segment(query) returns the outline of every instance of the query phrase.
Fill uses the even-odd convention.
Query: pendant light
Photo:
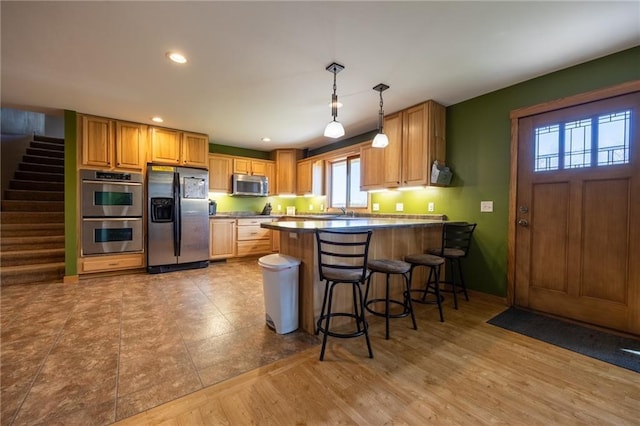
[[[326,70],[332,72],[334,77],[333,84],[333,91],[331,104],[332,110],[332,115],[333,119],[326,127],[324,132],[324,136],[332,138],[338,138],[344,135],[345,133],[344,129],[341,123],[336,120],[337,114],[338,104],[338,100],[336,92],[337,88],[336,83],[336,74],[344,69],[344,66],[336,63],[333,63],[327,67]]]
[[[378,132],[374,138],[372,143],[372,147],[377,148],[385,148],[389,143],[388,137],[383,133],[383,123],[384,119],[383,102],[382,92],[390,87],[382,83],[375,86],[373,90],[379,91],[380,95],[380,105],[378,125]]]

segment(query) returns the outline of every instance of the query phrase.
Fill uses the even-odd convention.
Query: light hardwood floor
[[[199,391],[119,422],[119,426],[129,425],[272,424],[276,425],[325,424],[410,424],[414,425],[435,424],[581,425],[640,425],[640,374],[624,369],[490,325],[486,321],[506,308],[499,298],[473,293],[470,302],[462,301],[458,312],[445,303],[445,323],[437,322],[437,312],[433,306],[416,305],[419,331],[412,330],[409,318],[392,320],[390,340],[384,340],[384,323],[375,318],[370,320],[374,358],[367,358],[364,339],[329,339],[325,361],[318,361],[319,348],[314,348]]]

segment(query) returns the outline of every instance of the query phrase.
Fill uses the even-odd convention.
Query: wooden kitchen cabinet
[[[324,160],[305,159],[297,162],[296,183],[296,193],[299,195],[312,195],[317,196],[324,195],[324,183],[323,179],[324,173]]]
[[[236,219],[226,218],[210,218],[210,260],[214,260],[230,258],[235,256],[236,242]]]
[[[261,223],[274,221],[274,218],[237,218],[236,235],[237,242],[236,249],[236,255],[239,257],[250,256],[271,253],[273,249],[272,242],[272,234],[271,230],[260,227]]]
[[[187,132],[183,132],[178,130],[155,127],[149,129],[149,147],[151,162],[180,166],[208,168],[208,135]]]
[[[267,160],[263,160],[240,157],[236,157],[233,161],[233,173],[238,173],[252,175],[264,176],[268,176],[268,164],[273,162]]]
[[[130,254],[108,255],[85,257],[78,258],[78,269],[80,274],[89,273],[108,272],[131,269],[141,268],[145,267],[145,257],[144,253],[134,253]]]
[[[209,190],[212,192],[219,192],[228,194],[232,192],[231,182],[233,157],[215,154],[210,154],[208,158],[209,166],[208,170],[209,172]]]
[[[296,194],[296,188],[297,162],[301,155],[301,151],[294,149],[284,149],[282,150],[277,150],[275,155],[276,159],[276,185],[275,192],[278,194]]]
[[[362,166],[361,183],[361,190],[430,185],[430,176],[432,163],[437,160],[444,165],[445,159],[445,108],[433,101],[428,101],[385,117],[384,130],[389,140],[389,144],[386,148],[380,149],[367,146],[361,148],[361,162]]]
[[[83,115],[81,121],[81,150],[80,165],[85,166],[111,170],[125,170],[142,171],[145,165],[145,149],[146,125],[115,120],[107,118]]]

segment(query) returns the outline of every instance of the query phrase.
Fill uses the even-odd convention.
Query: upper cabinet
[[[361,162],[362,166],[361,185],[361,190],[429,185],[431,168],[434,161],[444,164],[445,160],[445,107],[433,101],[428,101],[385,117],[384,126],[385,133],[389,140],[389,144],[386,148],[380,149],[366,146],[361,149]]]
[[[276,162],[276,184],[275,193],[280,194],[295,194],[297,189],[296,186],[297,161],[301,156],[301,151],[296,149],[282,149],[275,152]]]
[[[230,193],[232,192],[231,184],[232,166],[234,158],[229,156],[214,154],[209,154],[209,190],[213,192]]]
[[[305,159],[297,162],[297,177],[296,181],[297,187],[297,195],[312,195],[317,196],[324,195],[324,183],[323,179],[324,173],[324,160]]]
[[[170,129],[155,127],[149,128],[149,142],[150,160],[155,163],[162,163],[183,166],[188,166],[208,168],[208,136],[203,134],[199,134]]]
[[[82,115],[80,132],[81,138],[81,146],[80,165],[105,169],[116,169],[142,171],[145,165],[146,125],[121,121],[100,117]]]
[[[255,159],[240,157],[236,157],[233,161],[233,173],[238,173],[251,175],[268,176],[268,163],[274,164],[272,161]]]

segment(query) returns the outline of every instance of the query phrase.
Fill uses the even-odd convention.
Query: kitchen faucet
[[[338,207],[341,211],[343,216],[348,216],[349,214],[349,213],[345,207]],[[351,216],[351,217],[355,217],[355,212],[353,211],[350,212]]]

